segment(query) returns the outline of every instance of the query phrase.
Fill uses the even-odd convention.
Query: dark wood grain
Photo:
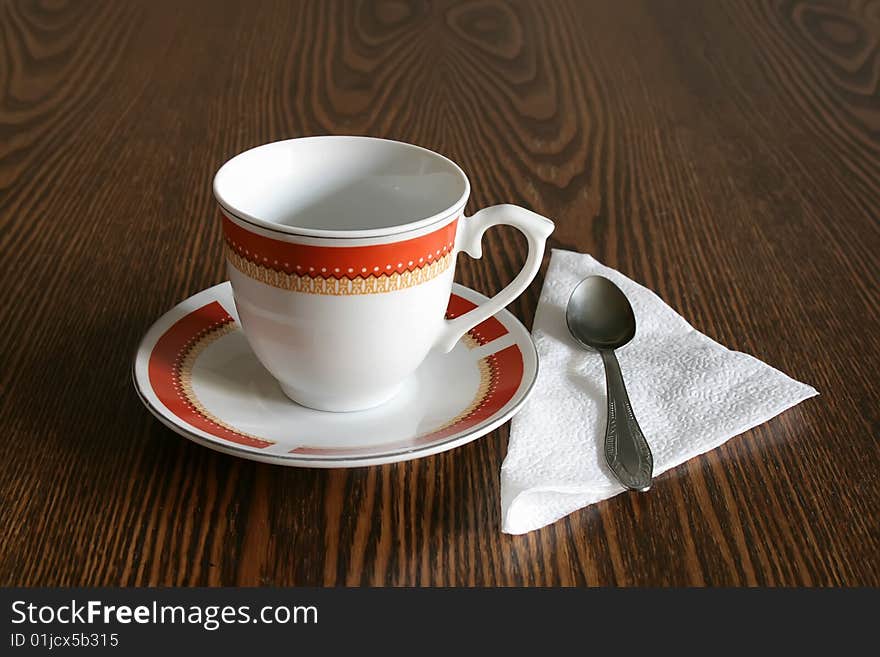
[[[423,2],[0,2],[0,357],[0,585],[383,585],[880,585],[880,3],[875,2]],[[730,347],[749,352],[821,390],[818,397],[660,477],[649,495],[621,495],[524,537],[500,534],[499,474],[508,428],[440,456],[391,466],[330,472],[288,469],[225,457],[181,439],[149,416],[129,384],[130,354],[152,321],[179,300],[223,279],[218,223],[209,183],[216,168],[234,153],[270,140],[321,133],[369,134],[414,142],[447,154],[468,170],[474,188],[469,210],[500,201],[523,204],[558,221],[551,245],[587,252],[652,288],[704,332]],[[457,280],[486,293],[496,292],[515,274],[525,255],[525,243],[509,229],[488,233],[483,260],[460,259]],[[540,277],[511,309],[530,325],[541,284]]]

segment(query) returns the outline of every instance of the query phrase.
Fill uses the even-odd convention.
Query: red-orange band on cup
[[[359,246],[317,246],[292,243],[271,238],[249,231],[223,216],[223,228],[227,245],[239,256],[259,266],[292,275],[320,278],[352,279],[412,272],[427,266],[452,253],[454,247],[457,218],[436,231],[415,238],[382,244]]]

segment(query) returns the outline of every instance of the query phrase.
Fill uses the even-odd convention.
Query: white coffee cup
[[[222,210],[228,271],[240,320],[251,348],[288,397],[305,406],[326,411],[351,411],[371,408],[391,398],[433,348],[448,352],[466,332],[503,308],[524,291],[539,269],[546,240],[553,229],[552,221],[516,205],[495,205],[466,218],[462,215],[471,187],[465,174],[454,162],[430,150],[396,141],[354,136],[320,136],[272,142],[241,153],[224,164],[214,178],[214,192]],[[527,236],[529,251],[523,268],[510,284],[488,302],[452,320],[444,317],[451,291],[457,252],[464,251],[474,258],[481,257],[481,237],[489,227],[499,224],[513,225]]]

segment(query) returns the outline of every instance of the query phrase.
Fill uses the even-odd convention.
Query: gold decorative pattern
[[[202,335],[196,335],[177,364],[177,370],[181,391],[188,403],[203,417],[214,424],[227,430],[258,441],[266,442],[265,438],[246,433],[222,420],[207,410],[195,394],[192,384],[192,371],[194,364],[205,348],[220,338],[230,333],[237,331],[238,327],[234,321],[228,321]]]
[[[460,339],[463,345],[470,350],[471,350],[482,345],[480,343],[473,334],[475,329],[471,329],[471,330],[464,334]]]
[[[463,421],[479,409],[494,388],[495,382],[495,374],[493,366],[489,363],[491,356],[478,360],[477,365],[479,372],[479,383],[478,388],[472,400],[466,408],[453,418],[439,427],[419,437],[422,437],[437,433],[446,429]],[[476,342],[470,335],[466,334],[467,338]]]
[[[401,273],[373,275],[351,279],[347,278],[325,278],[290,274],[259,265],[243,257],[226,244],[225,249],[226,257],[233,266],[247,276],[273,287],[307,294],[332,295],[338,296],[386,293],[409,288],[429,281],[447,270],[452,262],[452,252],[440,257],[432,263],[418,269]]]

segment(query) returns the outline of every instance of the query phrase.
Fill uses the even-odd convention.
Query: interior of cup
[[[365,232],[389,231],[403,225],[439,219],[465,201],[469,190],[467,178],[458,166],[443,156],[423,148],[399,142],[373,138],[328,136],[294,139],[266,144],[241,153],[224,164],[215,176],[214,187],[216,198],[232,214],[277,229],[296,233]]]

